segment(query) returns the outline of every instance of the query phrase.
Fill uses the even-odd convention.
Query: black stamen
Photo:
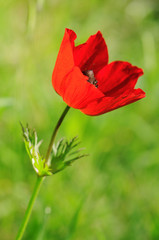
[[[94,76],[94,74],[93,70],[85,70],[87,71],[83,71],[83,74],[89,77],[89,79],[87,81],[94,85],[96,87],[98,87],[98,84],[96,83],[98,83]]]

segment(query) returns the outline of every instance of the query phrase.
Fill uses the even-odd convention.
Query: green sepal
[[[51,158],[51,163],[52,173],[54,174],[60,171],[61,171],[67,167],[72,165],[72,163],[81,158],[87,156],[86,154],[79,154],[80,151],[84,149],[80,149],[76,150],[76,148],[79,144],[78,139],[79,138],[75,137],[69,141],[63,138],[59,140],[57,144],[56,145],[54,144],[52,153]]]
[[[52,172],[50,167],[46,164],[45,160],[41,155],[39,151],[39,148],[42,142],[43,141],[39,141],[38,143],[38,139],[37,134],[35,130],[31,130],[28,126],[28,124],[25,129],[21,123],[21,125],[24,139],[25,147],[31,161],[33,167],[38,176],[42,177],[44,176],[48,176],[52,175]]]

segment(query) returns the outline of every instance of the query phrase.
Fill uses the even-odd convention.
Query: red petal
[[[80,45],[74,48],[74,54],[75,64],[80,67],[81,71],[89,70],[93,70],[95,73],[105,65],[108,63],[108,52],[106,44],[104,40],[100,31],[99,31],[94,35],[90,36],[86,43]]]
[[[61,45],[56,62],[52,77],[52,83],[54,88],[58,94],[62,96],[64,101],[71,107],[76,108],[81,108],[86,107],[86,106],[89,102],[100,98],[104,96],[104,94],[98,90],[95,86],[87,82],[88,78],[88,77],[82,74],[81,70],[77,67],[75,66],[74,62],[73,51],[72,49],[74,45],[74,41],[76,37],[76,35],[72,30],[66,29]]]
[[[62,96],[64,101],[71,107],[80,109],[86,107],[90,102],[104,97],[104,94],[101,92],[93,85],[88,82],[87,81],[88,77],[82,74],[79,68],[75,66],[71,72],[66,76],[65,81],[63,81],[63,90],[64,88],[63,94]]]
[[[145,93],[140,89],[134,89],[129,95],[125,96],[125,94],[121,95],[117,97],[105,97],[99,100],[91,102],[92,103],[88,104],[86,108],[80,109],[82,112],[88,115],[100,115],[113,110],[129,104],[139,100],[140,99],[145,97]]]
[[[119,61],[115,61],[107,65],[96,74],[96,78],[98,82],[98,88],[107,96],[117,96],[122,94],[125,93],[126,95],[130,93],[135,86],[138,79],[143,73],[142,69],[139,68],[135,66],[132,66],[130,63],[126,62]]]
[[[71,30],[66,29],[65,32],[60,48],[57,58],[56,62],[52,76],[52,83],[54,88],[58,94],[62,95],[64,90],[62,84],[64,80],[66,75],[72,70],[75,64],[74,65],[74,60],[72,47],[73,42],[76,37],[76,34]],[[69,87],[68,85],[67,87]]]

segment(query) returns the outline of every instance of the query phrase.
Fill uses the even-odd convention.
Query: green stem
[[[48,162],[50,154],[51,153],[55,138],[59,128],[61,125],[66,115],[70,108],[71,107],[67,106],[66,107],[57,123],[53,132],[50,142],[46,155],[45,162],[46,160],[46,164]]]
[[[29,220],[33,207],[35,201],[39,191],[42,183],[45,177],[40,177],[38,176],[33,192],[31,197],[26,211],[25,214],[24,218],[18,233],[16,239],[17,240],[21,240],[23,236],[25,230]],[[46,155],[46,163],[48,162],[52,149],[56,135],[57,135],[58,130],[62,123],[67,113],[70,108],[68,105],[63,112],[61,116],[56,125],[51,138]]]
[[[28,222],[31,214],[34,203],[37,196],[42,182],[44,178],[45,177],[38,177],[36,183],[31,197],[26,211],[25,214],[23,221],[19,230],[18,234],[16,238],[16,240],[20,240],[21,239],[23,235]]]

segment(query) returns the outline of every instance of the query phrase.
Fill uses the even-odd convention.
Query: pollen
[[[87,71],[83,71],[83,74],[89,77],[89,79],[87,81],[92,84],[93,84],[97,89],[98,85],[97,83],[98,83],[96,79],[95,78],[93,70],[85,70]]]

